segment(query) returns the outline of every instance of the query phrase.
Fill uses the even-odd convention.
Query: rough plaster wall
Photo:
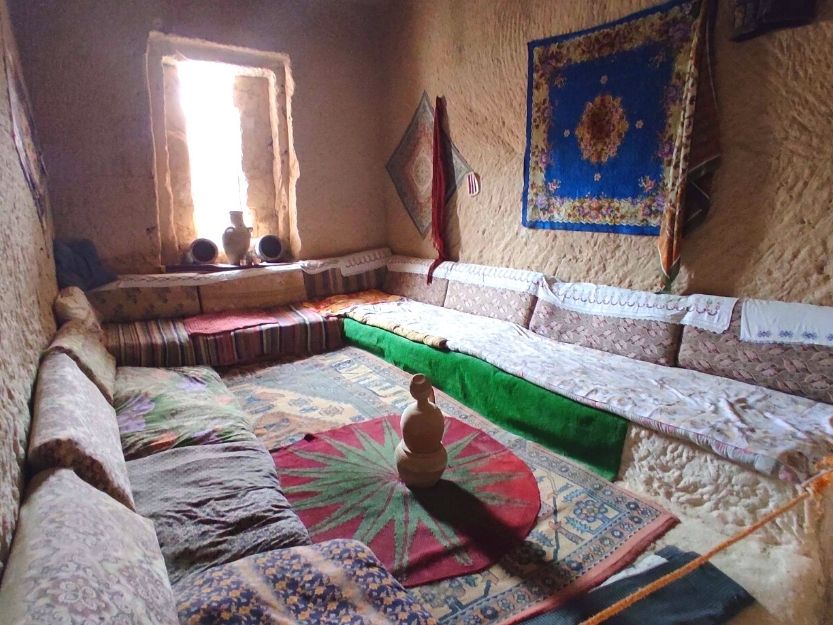
[[[51,225],[42,228],[13,144],[6,76],[0,63],[0,248],[3,258],[4,268],[0,282],[2,293],[0,300],[0,419],[0,432],[15,434],[11,436],[0,436],[0,509],[17,506],[22,482],[22,466],[29,423],[29,404],[40,353],[56,330],[50,306],[56,294],[54,264],[51,253]],[[7,555],[5,538],[13,528],[3,526],[0,530],[0,575]],[[0,13],[6,14],[5,1],[0,6]]]
[[[179,252],[183,252],[196,237],[193,216],[194,209],[190,181],[190,162],[186,137],[186,121],[179,99],[179,82],[177,68],[172,65],[163,65],[165,135],[167,144],[168,172],[172,203],[173,229],[180,247]]]
[[[605,234],[524,229],[520,224],[526,115],[527,41],[586,28],[658,3],[651,0],[582,0],[506,2],[495,0],[456,0],[452,1],[399,3],[389,12],[384,53],[387,81],[384,149],[386,158],[395,148],[423,91],[447,97],[450,134],[467,160],[482,177],[482,192],[474,199],[459,191],[450,203],[449,235],[454,259],[540,270],[571,282],[581,280],[638,288],[653,288],[658,274],[655,238]],[[740,44],[728,41],[731,2],[720,2],[716,38],[717,75],[724,160],[717,177],[713,211],[708,221],[684,242],[683,271],[677,287],[707,293],[734,294],[833,304],[833,265],[828,260],[833,238],[833,117],[830,113],[830,77],[833,73],[833,3],[822,2],[818,22],[802,29],[780,31]],[[422,240],[408,218],[390,180],[383,175],[389,244],[398,253],[433,256],[430,237]]]
[[[380,176],[382,158],[378,98],[368,97],[382,92],[382,78],[377,66],[378,44],[367,32],[375,32],[375,9],[366,3],[280,0],[252,0],[242,4],[215,0],[148,0],[136,3],[119,0],[11,0],[13,16],[19,35],[24,66],[29,75],[36,118],[44,145],[45,160],[52,177],[56,228],[60,236],[85,236],[94,239],[105,261],[119,272],[155,270],[159,264],[160,247],[153,176],[153,151],[144,57],[148,34],[152,29],[224,44],[288,53],[295,85],[292,107],[292,131],[300,172],[296,192],[301,257],[321,257],[382,245],[386,242]]]
[[[253,223],[247,225],[253,226],[253,237],[279,233],[278,215],[276,209],[276,188],[270,107],[269,83],[265,77],[249,76],[238,76],[235,81],[235,103],[240,111],[241,121],[242,156],[243,171],[248,183],[247,196],[247,204],[253,216]]]

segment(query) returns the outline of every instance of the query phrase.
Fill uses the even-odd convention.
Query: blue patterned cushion
[[[384,623],[416,625],[436,625],[435,619],[387,572],[369,549],[360,542],[338,539],[314,545],[266,552],[212,568],[200,574],[189,576],[174,587],[181,624],[192,625],[259,625],[292,622],[324,625],[349,623],[353,625]]]

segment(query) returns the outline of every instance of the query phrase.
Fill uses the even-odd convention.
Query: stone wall
[[[153,146],[144,56],[150,31],[154,30],[218,43],[288,54],[295,87],[292,99],[292,134],[299,174],[294,192],[301,257],[323,257],[385,244],[385,235],[381,180],[383,157],[380,151],[379,109],[383,78],[378,70],[378,44],[373,36],[376,11],[370,3],[317,0],[253,0],[242,4],[210,0],[199,2],[97,0],[10,0],[25,68],[31,77],[32,99],[52,180],[56,229],[60,236],[84,236],[95,240],[104,260],[119,272],[152,271],[159,269],[161,248],[153,174]]]
[[[496,0],[458,0],[451,2],[399,2],[387,15],[385,53],[387,77],[384,148],[386,158],[393,152],[423,92],[446,97],[451,137],[482,180],[482,193],[473,198],[461,191],[451,200],[449,230],[453,257],[458,260],[541,270],[567,281],[589,281],[636,288],[653,288],[658,274],[656,238],[592,233],[532,230],[520,226],[526,115],[527,41],[591,27],[655,4],[652,0],[583,0],[504,2]],[[776,32],[740,44],[729,41],[731,2],[720,2],[716,33],[716,69],[724,159],[717,176],[713,210],[708,221],[685,240],[679,288],[708,293],[747,295],[833,305],[833,264],[830,260],[833,232],[833,117],[830,113],[830,78],[833,74],[833,2],[821,3],[819,20],[811,26]],[[433,256],[430,237],[422,239],[408,218],[389,179],[384,180],[389,245],[398,253]]]
[[[30,419],[29,406],[40,354],[54,333],[55,328],[51,308],[56,292],[54,266],[51,249],[51,223],[41,224],[13,143],[6,75],[0,67],[0,249],[4,266],[0,282],[2,289],[0,300],[0,434],[0,576],[6,559],[9,541],[14,525],[23,478],[22,467]],[[4,0],[0,5],[0,14],[5,25],[7,14]],[[9,38],[8,30],[2,28],[0,35],[4,40]]]

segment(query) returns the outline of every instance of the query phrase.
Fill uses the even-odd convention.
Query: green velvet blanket
[[[455,352],[442,351],[375,327],[365,325],[348,318],[344,320],[344,335],[348,342],[367,350],[409,372],[425,374],[436,387],[508,430],[541,444],[559,453],[583,463],[607,479],[613,479],[617,474],[628,425],[625,419],[607,412],[581,404],[507,373],[475,357]]]

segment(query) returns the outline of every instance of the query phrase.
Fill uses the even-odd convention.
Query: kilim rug
[[[401,438],[400,415],[392,415],[336,428],[295,443],[273,453],[283,490],[309,531],[314,543],[336,538],[356,539],[368,545],[391,573],[407,587],[483,570],[522,542],[535,523],[541,505],[535,477],[521,460],[497,440],[465,423],[447,416],[443,438],[449,463],[440,481],[431,488],[409,489],[399,478],[395,462],[395,450]]]
[[[612,484],[543,447],[505,431],[441,392],[436,392],[437,403],[444,413],[484,432],[508,448],[526,464],[536,478],[542,504],[535,525],[524,542],[485,570],[412,588],[413,595],[431,610],[441,624],[508,625],[560,605],[570,598],[593,587],[634,560],[644,550],[678,521],[670,513]],[[247,410],[259,417],[258,435],[273,449],[291,444],[310,432],[320,432],[336,427],[394,413],[399,414],[412,399],[408,391],[409,374],[358,348],[346,348],[298,361],[269,366],[237,368],[226,373],[225,381]]]

